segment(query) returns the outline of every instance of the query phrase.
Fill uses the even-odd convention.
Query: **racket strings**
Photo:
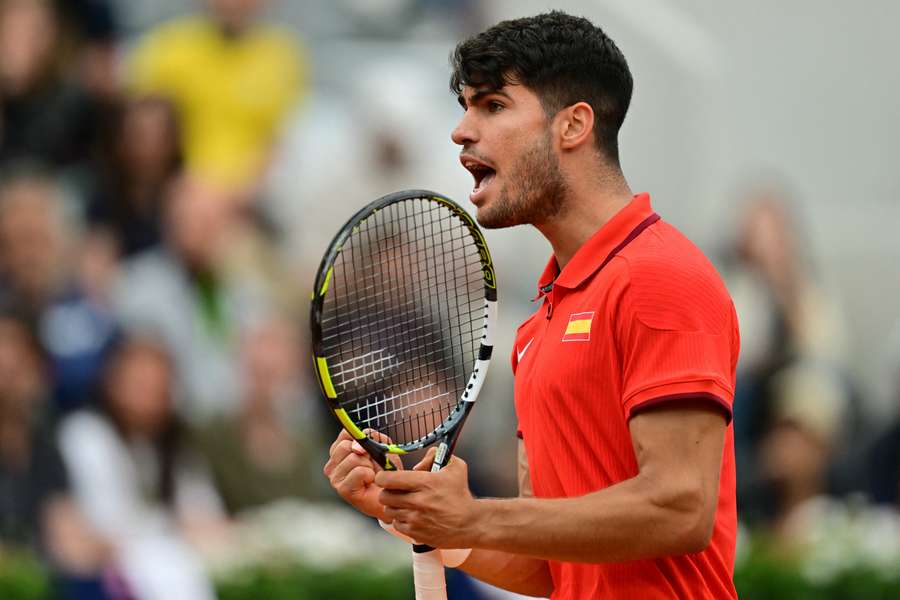
[[[480,255],[464,222],[444,207],[427,199],[412,199],[387,206],[360,223],[344,244],[336,260],[322,319],[323,349],[331,369],[331,377],[342,406],[360,427],[370,427],[388,435],[396,443],[407,443],[420,439],[445,422],[457,407],[478,353],[484,315],[484,287]]]

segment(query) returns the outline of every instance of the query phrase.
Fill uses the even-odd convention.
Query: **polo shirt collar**
[[[560,273],[555,256],[551,256],[538,283],[538,295],[535,300],[548,293],[552,287],[558,286],[569,289],[575,289],[589,277],[604,266],[619,251],[629,243],[647,227],[661,218],[651,208],[649,193],[642,193],[634,196],[631,201],[595,232],[576,252],[564,269]]]

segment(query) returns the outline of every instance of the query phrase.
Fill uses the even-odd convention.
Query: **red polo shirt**
[[[578,497],[636,476],[638,469],[627,421],[643,407],[685,398],[702,398],[721,408],[728,416],[717,511],[711,544],[701,553],[613,564],[586,564],[550,561],[555,600],[622,599],[710,599],[737,598],[732,580],[737,526],[733,438],[731,410],[739,345],[737,319],[729,294],[713,266],[688,239],[652,211],[648,194],[640,194],[583,244],[560,274],[552,256],[539,284],[542,305],[518,330],[511,363],[515,374],[515,405],[529,463],[533,491],[538,498]]]

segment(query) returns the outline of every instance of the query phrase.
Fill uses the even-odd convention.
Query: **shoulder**
[[[306,70],[308,61],[304,47],[297,36],[280,25],[259,25],[245,42],[245,47],[249,53],[253,54],[260,63],[264,62],[280,72],[282,77],[290,75],[301,76]],[[290,76],[284,82],[291,83]]]
[[[122,275],[122,279],[130,286],[139,286],[145,283],[150,286],[157,286],[164,282],[169,283],[178,281],[183,277],[178,266],[167,252],[158,248],[151,248],[136,255],[125,263]]]
[[[257,27],[253,33],[253,39],[257,44],[279,51],[294,54],[300,52],[302,47],[298,40],[298,37],[288,29],[282,26],[274,24],[265,24]]]
[[[59,426],[60,434],[67,437],[76,436],[94,436],[105,437],[112,432],[112,428],[106,421],[94,412],[86,410],[79,410],[74,412],[62,420]]]
[[[614,259],[627,282],[624,291],[626,306],[640,322],[653,329],[692,331],[703,331],[709,333],[721,333],[728,330],[732,320],[733,305],[725,284],[713,265],[698,247],[674,227],[663,221],[659,221],[648,229]]]
[[[110,422],[93,411],[85,410],[79,410],[64,419],[60,424],[58,434],[59,447],[65,457],[79,461],[90,461],[97,462],[101,457],[119,452],[122,445]]]
[[[214,43],[215,33],[211,26],[205,19],[197,17],[183,17],[166,22],[149,31],[139,39],[129,55],[129,82],[136,92],[152,91],[161,86],[171,86],[195,62],[198,47],[207,47]]]
[[[151,249],[143,252],[126,262],[116,282],[114,290],[114,305],[133,302],[143,304],[148,301],[156,302],[163,298],[170,298],[173,294],[173,290],[180,288],[181,276],[177,268],[165,253],[155,249]]]

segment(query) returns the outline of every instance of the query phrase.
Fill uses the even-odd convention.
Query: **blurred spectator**
[[[888,505],[900,511],[900,421],[896,423],[878,437],[870,450],[867,463],[868,491],[873,502],[877,504]]]
[[[111,101],[119,96],[118,78],[116,74],[116,44],[119,33],[117,16],[109,0],[55,0],[55,4],[65,27],[70,34],[75,49],[76,63],[74,67],[82,86],[89,95],[100,101]]]
[[[186,165],[189,171],[219,184],[243,188],[251,194],[268,161],[271,148],[287,111],[293,107],[306,80],[305,58],[296,44],[296,37],[278,29],[260,24],[255,18],[266,0],[206,0],[207,13],[166,23],[148,33],[131,58],[130,84],[136,94],[158,94],[172,98],[182,123]]]
[[[240,326],[257,307],[257,291],[242,287],[241,282],[227,276],[228,255],[234,240],[240,215],[232,195],[219,187],[190,177],[182,177],[171,187],[164,216],[164,245],[140,254],[127,264],[116,289],[114,304],[122,322],[129,327],[149,328],[159,334],[173,353],[189,404],[179,407],[192,420],[201,420],[236,409],[238,402],[236,363],[236,350]]]
[[[147,97],[140,99],[127,101],[117,115],[100,170],[101,185],[88,207],[88,218],[94,236],[110,236],[119,256],[129,257],[161,242],[161,219],[163,194],[182,164],[178,126],[172,106],[162,98]]]
[[[80,230],[75,219],[67,209],[61,191],[47,174],[25,168],[9,172],[0,183],[0,295],[27,313],[38,325],[41,342],[48,354],[50,378],[53,383],[53,398],[56,409],[65,411],[78,406],[86,401],[114,333],[115,328],[111,315],[84,292],[75,270],[80,249]]]
[[[732,256],[723,273],[732,295],[740,321],[741,351],[734,408],[736,457],[741,475],[739,494],[742,518],[749,522],[781,518],[803,500],[828,490],[826,473],[835,457],[831,452],[854,427],[852,389],[846,380],[842,363],[843,321],[835,302],[816,277],[798,224],[792,217],[785,191],[772,186],[754,188],[748,196]],[[790,463],[798,468],[782,468]]]
[[[60,446],[71,475],[75,498],[91,525],[114,548],[115,560],[133,596],[139,599],[174,598],[194,599],[212,598],[211,586],[185,540],[185,534],[221,520],[221,504],[200,460],[187,443],[186,430],[175,416],[173,400],[174,368],[168,352],[154,339],[133,336],[122,340],[108,363],[103,380],[100,405],[98,411],[80,411],[69,416],[60,426]]]
[[[90,576],[98,573],[105,554],[105,547],[90,531],[71,499],[68,479],[57,446],[51,422],[46,413],[48,409],[46,376],[42,354],[37,338],[25,319],[10,310],[0,308],[0,554],[7,548],[28,548],[45,556],[53,567],[67,576]]]
[[[750,501],[745,495],[744,503],[750,507],[743,520],[751,522],[757,517],[770,523],[776,533],[786,538],[805,539],[809,525],[806,519],[809,509],[822,503],[833,490],[833,483],[829,480],[833,463],[837,456],[848,413],[848,397],[843,384],[835,372],[812,363],[796,363],[778,372],[769,383],[769,392],[773,401],[772,413],[769,425],[760,443],[759,460],[759,482],[749,490],[762,495]],[[753,514],[753,510],[761,510],[761,514]]]
[[[327,434],[323,435],[321,417],[304,377],[303,360],[295,325],[280,317],[270,317],[246,328],[242,340],[241,351],[242,403],[237,416],[220,418],[201,431],[199,438],[226,506],[231,514],[290,497],[314,500],[332,496],[324,487],[320,471],[321,455],[327,447]]]
[[[877,428],[876,437],[865,457],[867,491],[872,501],[878,504],[891,506],[900,512],[900,421],[895,417],[887,428]],[[884,355],[886,359],[886,377],[889,397],[894,408],[900,407],[900,320],[894,324]]]
[[[86,160],[94,143],[95,120],[99,117],[98,111],[83,91],[65,80],[62,74],[59,24],[56,12],[50,0],[1,0],[0,5],[0,163],[19,158],[38,158],[54,166],[71,166]]]

